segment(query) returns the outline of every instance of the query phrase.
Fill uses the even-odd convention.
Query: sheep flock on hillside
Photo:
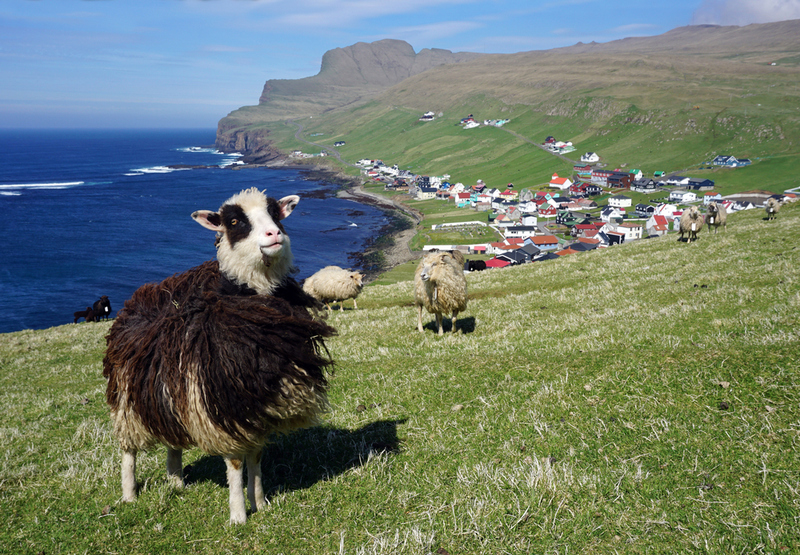
[[[103,375],[108,379],[106,399],[110,407],[113,429],[122,449],[121,481],[124,502],[136,499],[136,452],[161,444],[167,445],[167,475],[176,485],[183,486],[182,450],[194,446],[224,458],[229,490],[230,523],[246,522],[246,507],[243,492],[243,466],[247,464],[247,497],[253,513],[266,505],[261,478],[261,458],[263,447],[271,435],[314,425],[327,406],[327,371],[332,365],[322,340],[335,334],[335,330],[312,316],[322,305],[302,291],[298,283],[288,275],[294,269],[289,239],[281,221],[293,211],[300,198],[293,195],[275,201],[253,187],[229,198],[218,211],[196,211],[191,216],[204,227],[216,232],[217,258],[161,282],[142,285],[125,304],[108,333]]]

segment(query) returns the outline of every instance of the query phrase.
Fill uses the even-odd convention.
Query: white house
[[[690,181],[690,177],[678,176],[673,175],[666,178],[665,183],[666,185],[675,186],[687,186]]]
[[[581,162],[586,163],[593,163],[598,162],[600,158],[599,157],[596,153],[592,152],[588,152],[581,156]]]
[[[601,215],[601,220],[604,222],[609,222],[616,218],[622,218],[625,214],[625,210],[615,207],[608,206],[602,210]]]
[[[695,192],[682,190],[678,189],[670,192],[669,199],[671,201],[679,203],[686,203],[693,202],[697,200],[697,196]]]
[[[622,195],[614,195],[608,199],[608,205],[614,207],[623,208],[632,206],[632,199],[626,196]]]
[[[522,225],[527,226],[536,226],[538,223],[538,219],[536,215],[530,214],[524,214],[521,219]]]
[[[416,200],[427,200],[435,198],[436,193],[438,189],[431,187],[419,187],[417,189]]]
[[[717,192],[706,192],[703,197],[703,205],[707,205],[712,202],[722,202],[722,195]]]
[[[655,215],[661,215],[671,219],[673,213],[677,211],[677,206],[673,204],[668,204],[662,203],[656,206]]]
[[[525,238],[535,236],[538,228],[534,225],[535,226],[519,225],[515,225],[506,228],[504,234],[505,239],[514,238]]]
[[[640,223],[626,222],[617,226],[616,232],[617,231],[625,234],[625,240],[627,241],[641,239],[643,232],[643,227]]]
[[[557,173],[554,173],[550,181],[549,186],[555,188],[562,190],[568,189],[572,185],[572,181],[568,178],[563,178],[559,177]]]

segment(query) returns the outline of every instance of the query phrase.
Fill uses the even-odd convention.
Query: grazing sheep
[[[776,199],[771,197],[766,200],[764,207],[766,212],[767,220],[771,220],[775,219],[781,207],[781,203]]]
[[[680,220],[679,228],[680,232],[680,239],[683,239],[684,234],[688,235],[687,243],[697,239],[697,233],[702,230],[704,222],[701,214],[696,206],[692,206],[684,210]]]
[[[705,219],[710,233],[712,226],[714,226],[714,233],[718,231],[719,226],[722,226],[726,231],[727,219],[727,212],[725,206],[713,201],[708,204],[708,212]]]
[[[289,274],[293,269],[290,242],[280,221],[290,214],[300,199],[291,195],[277,201],[253,188],[234,195],[216,212],[204,210],[191,214],[200,225],[217,232],[217,258],[156,284],[146,284],[138,289],[119,312],[109,332],[103,374],[108,380],[106,399],[110,406],[114,432],[122,447],[122,486],[124,502],[136,498],[135,464],[137,452],[161,443],[167,446],[167,475],[178,485],[183,485],[182,450],[194,446],[225,458],[229,491],[230,523],[241,524],[247,519],[243,488],[243,465],[248,465],[247,496],[253,513],[265,506],[260,459],[269,435],[314,425],[327,405],[325,372],[333,363],[325,354],[323,339],[336,333],[334,329],[314,319],[308,309],[322,306],[306,294]]]
[[[357,309],[356,297],[360,294],[363,286],[363,274],[341,268],[337,266],[327,266],[306,279],[303,285],[304,291],[327,306],[328,310],[332,311],[329,303],[339,301],[340,311],[343,311],[344,300],[353,298],[354,308]]]
[[[456,318],[459,312],[464,311],[467,305],[467,285],[463,270],[464,262],[463,255],[458,251],[434,251],[424,254],[416,270],[414,283],[415,303],[418,308],[418,331],[423,332],[422,315],[423,308],[436,315],[438,335],[443,335],[442,314],[451,313],[452,332],[456,332]]]
[[[466,267],[467,271],[482,271],[486,269],[486,262],[482,260],[470,260],[466,262]]]
[[[78,323],[79,318],[85,318],[85,322],[90,322],[95,321],[95,317],[92,308],[87,306],[86,310],[74,312],[74,323]]]
[[[93,304],[92,309],[98,321],[105,319],[106,320],[110,317],[111,309],[111,305],[108,296],[102,295],[100,299]]]

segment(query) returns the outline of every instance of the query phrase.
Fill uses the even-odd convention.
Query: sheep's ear
[[[281,220],[289,216],[300,201],[300,197],[296,195],[292,195],[281,198],[278,202],[281,209],[280,216]]]
[[[466,262],[463,255],[460,251],[456,250],[452,250],[454,251],[450,251],[451,254],[458,264],[462,265]]]
[[[220,215],[215,212],[207,210],[200,210],[192,213],[192,218],[205,228],[218,232],[224,232]]]

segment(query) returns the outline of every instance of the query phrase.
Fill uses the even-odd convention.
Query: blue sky
[[[257,104],[265,80],[273,78],[295,79],[317,74],[323,53],[329,49],[388,38],[407,40],[417,51],[426,48],[492,53],[508,53],[555,48],[589,41],[606,42],[630,36],[658,35],[679,26],[704,23],[739,25],[800,18],[800,0],[673,0],[669,2],[630,0],[94,0],[4,0],[0,5],[0,127],[101,127],[214,128],[221,117],[241,106]]]

